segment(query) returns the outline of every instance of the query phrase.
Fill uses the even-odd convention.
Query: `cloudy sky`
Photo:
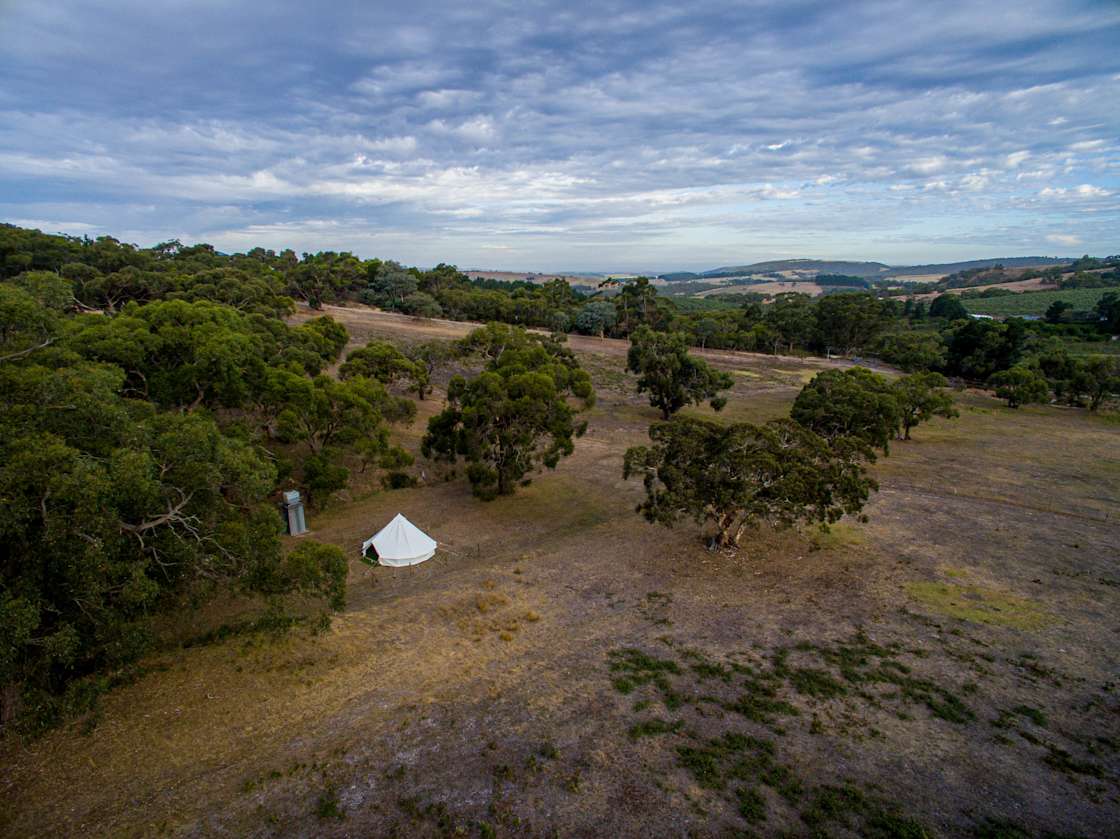
[[[302,250],[341,249],[418,264],[541,270],[671,270],[794,256],[876,259],[896,264],[1011,255],[1117,253],[1120,242],[1120,3],[1039,0],[834,2],[793,0],[717,2],[497,2],[217,0],[0,0],[0,220],[74,234],[111,234],[146,246],[173,237],[239,251],[257,245]]]

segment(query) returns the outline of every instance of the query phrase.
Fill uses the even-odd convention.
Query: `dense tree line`
[[[224,257],[205,247],[164,246],[143,251],[109,240],[75,240],[4,227],[0,231],[0,486],[6,512],[0,523],[0,721],[37,728],[83,708],[151,648],[158,616],[194,606],[222,593],[270,599],[293,592],[340,609],[345,599],[346,562],[338,548],[306,542],[286,554],[281,547],[276,491],[295,480],[315,496],[325,473],[337,485],[340,452],[401,463],[388,441],[386,424],[415,415],[412,401],[389,393],[383,380],[362,371],[341,381],[324,374],[349,340],[344,328],[325,317],[291,327],[278,317],[294,307],[267,254]]]
[[[1098,406],[1116,390],[1103,375],[1105,396],[1094,400],[1084,386],[1088,376],[1102,382],[1102,362],[1082,358],[1065,365],[1063,341],[1098,341],[1120,331],[1120,294],[1106,294],[1093,313],[1075,313],[1056,306],[1045,322],[971,320],[959,296],[944,293],[929,301],[893,298],[872,290],[841,291],[816,299],[797,293],[780,294],[768,303],[751,297],[724,308],[683,308],[660,294],[650,280],[608,281],[593,294],[580,293],[560,279],[543,284],[472,279],[445,263],[425,271],[378,259],[362,260],[351,254],[330,252],[300,255],[257,248],[245,254],[223,255],[208,245],[185,246],[175,240],[145,250],[105,237],[90,239],[49,235],[0,225],[0,275],[34,294],[48,293],[58,276],[68,281],[57,303],[81,311],[119,312],[131,303],[180,300],[217,302],[261,323],[287,313],[296,299],[316,309],[329,302],[358,301],[415,316],[504,323],[559,332],[627,338],[640,328],[680,335],[688,346],[770,353],[807,353],[878,357],[909,372],[927,370],[979,384],[1020,364],[1042,373],[1055,399]],[[1112,282],[1120,259],[1084,257],[1071,265],[1074,282]],[[965,270],[932,287],[979,286],[1005,277],[1002,265]],[[421,397],[427,387],[419,379],[406,377]],[[299,355],[300,347],[284,347],[289,357]],[[1038,269],[1060,277],[1062,268]]]

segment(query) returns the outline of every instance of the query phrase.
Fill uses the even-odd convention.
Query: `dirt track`
[[[363,306],[346,306],[324,305],[320,312],[301,305],[291,321],[300,322],[324,314],[344,324],[351,334],[350,346],[360,346],[372,336],[383,336],[398,339],[404,336],[412,340],[441,339],[453,340],[463,337],[483,324],[475,322],[414,317]],[[825,359],[812,356],[777,356],[761,353],[693,348],[691,352],[715,363],[724,365],[747,364],[754,366],[760,363],[777,364],[787,361],[811,368],[851,367],[852,362],[842,359]],[[592,354],[625,357],[630,346],[627,339],[601,338],[569,334],[566,339],[573,350]]]

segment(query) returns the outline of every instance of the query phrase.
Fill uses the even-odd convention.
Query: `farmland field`
[[[1076,311],[1088,311],[1093,309],[1099,299],[1106,293],[1120,291],[1115,288],[1101,288],[1097,289],[1075,289],[1051,291],[1029,292],[990,298],[963,299],[962,301],[969,313],[1008,316],[1043,315],[1052,303],[1059,300],[1071,303]]]
[[[702,291],[697,295],[704,297],[732,293],[750,292],[765,295],[769,297],[784,293],[800,293],[815,297],[824,293],[825,288],[810,280],[770,281],[756,282],[746,286],[726,286],[718,287],[708,291]]]
[[[658,413],[635,394],[622,341],[574,337],[571,342],[600,396],[573,456],[510,496],[488,504],[473,499],[465,482],[423,465],[425,486],[395,492],[355,493],[308,517],[315,539],[340,545],[351,555],[349,603],[328,631],[250,634],[153,655],[147,675],[108,694],[99,715],[28,743],[2,743],[0,834],[8,836],[856,836],[1113,836],[1120,819],[1120,533],[1120,426],[1115,417],[1047,406],[1011,410],[981,391],[959,393],[960,419],[921,426],[873,467],[880,486],[864,523],[846,519],[829,532],[764,530],[746,537],[738,555],[709,553],[690,522],[670,530],[644,523],[634,512],[642,486],[621,480],[623,451],[642,442]],[[707,351],[704,358],[735,375],[729,404],[717,419],[762,421],[784,415],[798,390],[816,372],[844,362]],[[370,568],[357,560],[357,545],[399,511],[440,541],[436,559],[411,569]],[[403,342],[465,334],[469,325],[383,314],[356,307],[330,310],[359,345],[374,336]],[[397,441],[415,451],[426,420],[440,408],[447,376]]]

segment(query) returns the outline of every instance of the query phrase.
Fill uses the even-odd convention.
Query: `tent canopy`
[[[397,567],[413,565],[431,558],[437,549],[437,542],[421,531],[401,514],[397,514],[388,525],[362,544],[362,552],[364,556],[371,546],[375,549],[378,561],[381,565]]]

